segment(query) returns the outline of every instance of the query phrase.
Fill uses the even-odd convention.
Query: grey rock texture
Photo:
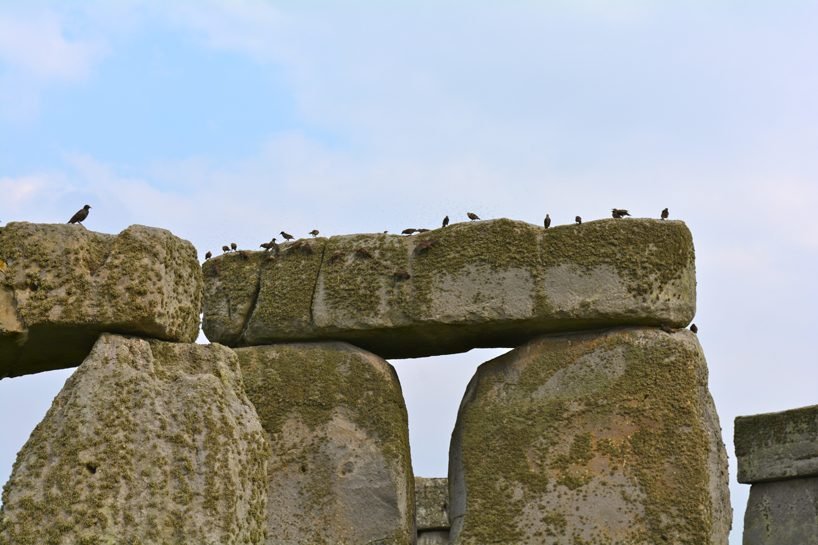
[[[195,249],[190,243],[173,235],[167,230],[132,225],[116,236],[92,232],[79,225],[12,223],[0,228],[0,378],[76,366],[86,357],[101,332],[114,332],[182,342],[192,342],[197,338],[202,295],[202,276]]]
[[[449,530],[432,530],[430,531],[419,531],[418,533],[416,545],[449,545]]]
[[[277,342],[335,340],[347,341],[389,359],[460,352],[476,347],[516,346],[544,332],[576,330],[623,325],[654,325],[685,326],[695,313],[695,272],[692,236],[683,222],[642,219],[603,220],[546,229],[522,222],[503,219],[457,224],[410,237],[383,234],[342,236],[304,240],[282,246],[281,254],[258,252],[230,253],[207,261],[203,266],[205,281],[204,332],[211,341],[233,346],[251,346]]]
[[[747,509],[745,513],[743,541],[743,545],[818,545],[818,478],[813,477],[752,484]]]
[[[409,451],[407,415],[398,378],[391,366],[379,357],[344,343],[314,343],[237,348],[248,396],[255,405],[271,446],[268,469],[267,545],[359,545],[363,544],[408,545],[414,542],[414,484]]]
[[[669,334],[655,328],[631,328],[602,332],[541,337],[481,366],[468,386],[460,408],[450,450],[450,514],[454,545],[512,544],[516,545],[597,543],[726,545],[732,515],[729,499],[726,455],[714,406],[707,385],[707,365],[695,335],[685,330]]]
[[[754,483],[795,477],[818,476],[818,405],[814,405],[786,411],[739,417],[735,418],[734,441],[738,466],[738,481],[744,483]]]
[[[17,457],[10,479],[3,490],[3,506],[0,512],[0,545],[154,544],[189,543],[212,545],[263,544],[266,519],[266,439],[257,415],[244,393],[236,355],[226,347],[152,341],[102,334],[87,359],[67,381],[48,412]]]
[[[431,478],[415,477],[415,484],[416,521],[418,530],[440,530],[449,528],[448,505],[448,478]]]

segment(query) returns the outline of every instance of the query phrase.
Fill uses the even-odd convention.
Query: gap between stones
[[[310,324],[314,326],[314,308],[318,282],[324,265],[325,254],[328,244],[328,240],[323,243],[320,262],[315,278],[310,299],[310,305],[309,314]]]
[[[250,305],[243,321],[243,325],[236,344],[240,345],[246,334],[251,319],[256,309],[258,300],[260,293],[262,273],[264,265],[267,261],[266,256],[259,265],[254,293],[252,299],[251,305]]]

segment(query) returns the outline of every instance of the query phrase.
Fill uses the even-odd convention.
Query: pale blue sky
[[[818,224],[811,218],[818,205],[818,6],[815,2],[618,2],[576,1],[347,3],[222,1],[0,3],[0,221],[63,222],[84,203],[93,205],[87,228],[116,233],[133,222],[164,227],[194,242],[202,254],[232,240],[252,249],[282,229],[301,235],[316,227],[328,235],[436,226],[444,214],[461,219],[468,209],[487,217],[511,217],[539,224],[547,211],[557,223],[606,216],[614,205],[648,217],[665,207],[689,224],[697,246],[700,338],[710,363],[711,385],[732,459],[733,417],[817,403],[816,349],[812,330],[818,316]],[[497,351],[398,363],[410,412],[414,465],[419,475],[445,475],[449,434],[457,404],[474,367]],[[0,381],[0,413],[16,415],[0,428],[0,482],[5,481],[15,454],[58,390],[67,372]],[[739,543],[747,487],[733,483],[734,527],[731,543]]]

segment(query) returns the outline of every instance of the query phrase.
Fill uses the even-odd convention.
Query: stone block
[[[312,344],[287,344],[236,349],[242,368],[247,395],[254,404],[269,439],[268,482],[267,545],[329,544],[338,545],[409,545],[415,540],[414,484],[409,451],[407,415],[398,378],[392,367],[379,357],[344,343],[316,343]]]
[[[349,342],[386,358],[404,358],[460,352],[477,347],[515,347],[544,332],[588,329],[625,325],[665,325],[679,328],[687,325],[695,313],[695,269],[692,236],[683,222],[642,219],[603,220],[546,229],[519,221],[501,219],[457,224],[410,237],[384,234],[354,235],[298,241],[282,246],[281,254],[237,251],[205,262],[204,332],[211,341],[234,346],[251,346],[278,342],[340,340]]]
[[[449,491],[447,478],[431,478],[415,477],[415,484],[416,521],[418,530],[448,530],[449,526],[448,511]]]
[[[11,223],[0,228],[0,378],[76,366],[87,356],[100,333],[111,332],[182,342],[192,342],[197,338],[202,296],[202,275],[193,245],[165,230],[134,225],[115,235],[92,232],[79,225]]]
[[[226,347],[153,341],[102,334],[89,355],[70,378],[17,457],[10,479],[3,490],[3,505],[0,514],[0,545],[148,544],[189,543],[208,545],[263,544],[266,519],[266,439],[257,415],[244,393],[237,356]]]
[[[786,411],[739,417],[735,418],[734,441],[738,467],[738,481],[744,483],[753,483],[797,477],[818,476],[818,405],[814,405]]]
[[[543,336],[480,366],[470,383],[461,404],[450,450],[450,516],[452,545],[512,544],[516,545],[597,543],[725,545],[731,524],[726,455],[716,412],[708,390],[706,362],[695,335],[685,329],[671,334],[652,328],[625,328],[603,332]]]
[[[818,545],[818,477],[811,477],[770,482],[757,483],[752,485],[744,522],[743,545]]]

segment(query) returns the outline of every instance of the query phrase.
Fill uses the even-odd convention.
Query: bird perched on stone
[[[283,231],[280,232],[280,233],[285,240],[288,241],[293,239],[294,237],[291,235]]]
[[[480,220],[479,216],[476,214],[472,212],[467,212],[467,215],[469,219],[473,221],[476,220]]]
[[[544,221],[544,228],[549,228],[551,224],[551,219],[549,214],[546,214]]]
[[[231,250],[236,251],[237,249],[237,244],[235,242],[231,242],[230,246]]]
[[[267,252],[272,250],[277,257],[280,251],[276,241],[275,237],[273,237],[270,242],[260,244],[260,247],[264,248],[266,253]]]
[[[669,212],[668,208],[664,208],[661,212],[661,214],[660,216],[662,220],[666,220],[669,216]]]
[[[410,235],[418,231],[416,230],[418,229],[411,228],[407,228],[402,231],[401,234],[406,235]]]
[[[316,229],[314,229],[307,234],[309,234],[315,238],[319,233],[320,232]]]
[[[449,223],[449,218],[447,214],[443,219],[442,223],[442,227],[446,227]]]
[[[695,323],[692,323],[690,326],[690,331],[694,333],[695,334],[697,334],[698,330],[698,328]]]
[[[625,216],[630,216],[630,215],[629,211],[625,209],[621,209],[613,208],[612,211],[612,217],[617,219],[621,218]]]
[[[226,253],[230,251],[230,247],[226,245],[223,245],[222,248],[223,252]]]
[[[81,224],[87,217],[89,213],[91,206],[86,204],[83,208],[76,212],[67,223],[70,224],[78,223]]]
[[[205,255],[205,260],[207,260],[211,258],[212,257],[212,253],[211,251],[207,251]]]
[[[581,225],[582,224],[582,220],[581,216],[577,215],[575,218],[575,222],[577,225]]]

